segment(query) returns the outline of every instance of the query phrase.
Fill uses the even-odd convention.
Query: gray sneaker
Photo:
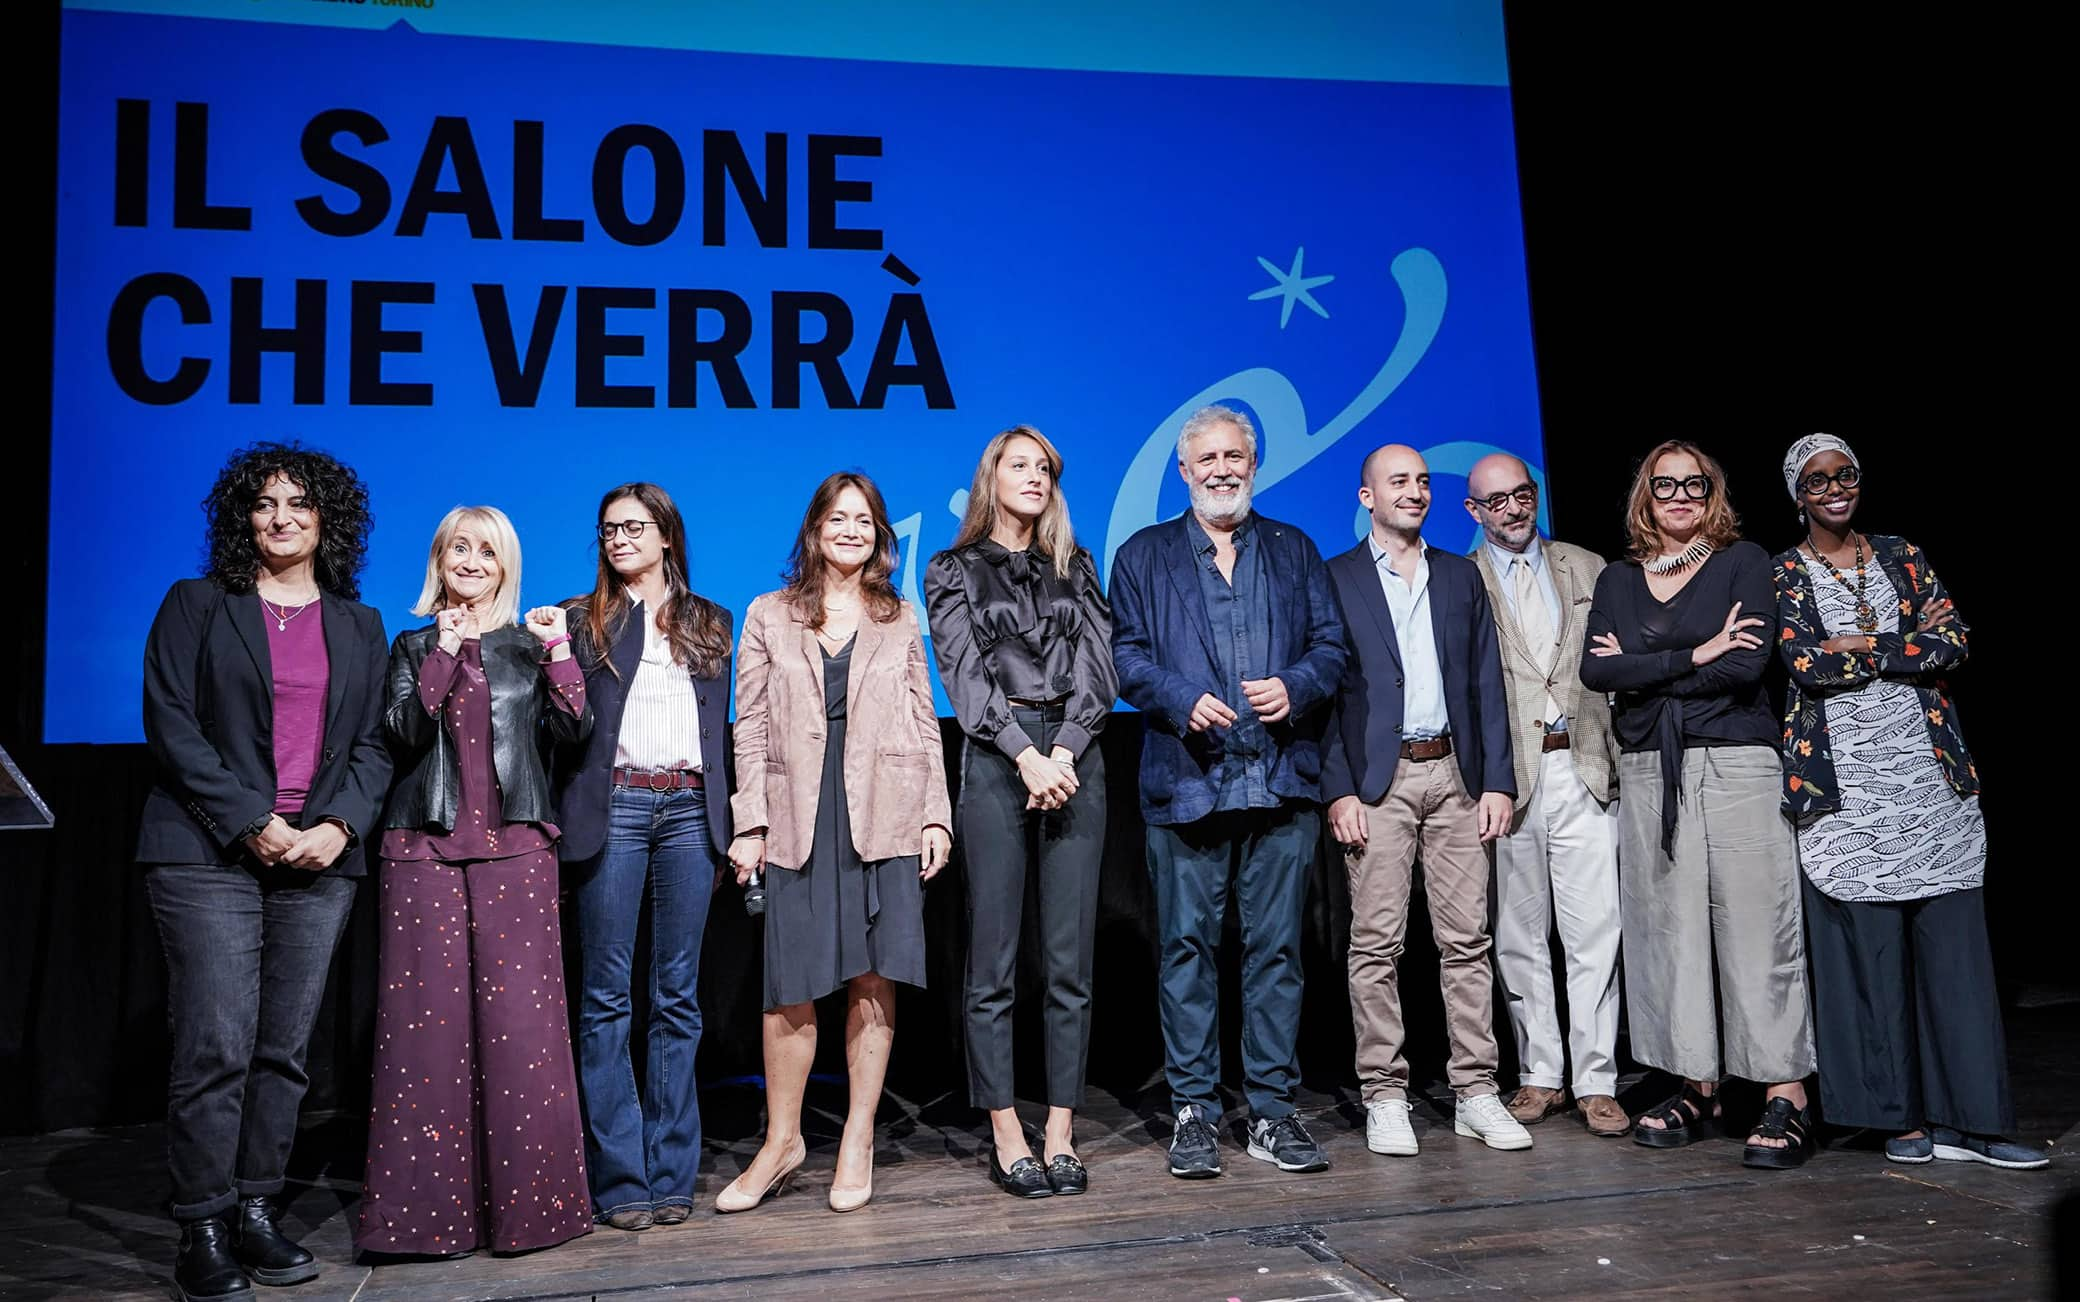
[[[2038,1169],[2050,1165],[2050,1158],[2040,1150],[1996,1137],[1989,1138],[1964,1134],[1948,1127],[1935,1127],[1930,1130],[1933,1158],[1945,1160],[1978,1162],[2006,1169]]]
[[[1185,1179],[1205,1179],[1219,1176],[1222,1172],[1216,1133],[1201,1106],[1188,1104],[1179,1110],[1176,1117],[1176,1128],[1169,1149],[1169,1167],[1171,1175]]]
[[[1296,1113],[1275,1120],[1253,1119],[1249,1125],[1247,1152],[1252,1158],[1273,1163],[1284,1172],[1315,1172],[1327,1169],[1330,1163]]]

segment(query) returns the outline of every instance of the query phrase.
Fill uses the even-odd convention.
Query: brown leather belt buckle
[[[1432,761],[1444,758],[1452,754],[1453,747],[1450,735],[1417,741],[1406,741],[1401,745],[1401,758],[1419,761]]]
[[[699,789],[703,787],[703,779],[700,771],[688,770],[653,772],[615,767],[612,776],[613,785],[656,792],[683,789]]]
[[[1543,735],[1541,750],[1545,752],[1568,749],[1571,745],[1569,733],[1564,731],[1558,732],[1548,732]]]

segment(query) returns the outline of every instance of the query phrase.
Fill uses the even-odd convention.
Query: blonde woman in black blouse
[[[932,639],[943,682],[966,735],[957,830],[965,848],[970,940],[965,987],[966,1033],[971,1100],[991,1114],[991,1179],[1008,1193],[1026,1198],[1085,1192],[1089,1176],[1073,1151],[1072,1120],[1084,1088],[1096,904],[1106,816],[1103,759],[1096,742],[1118,693],[1110,650],[1111,614],[1089,553],[1077,547],[1060,487],[1062,456],[1039,430],[1020,424],[993,437],[977,467],[955,545],[931,559],[925,583]],[[1015,969],[1028,871],[1037,872],[1047,990],[1045,1008],[1048,1108],[1042,1163],[1033,1154],[1013,1105],[1012,1020]]]

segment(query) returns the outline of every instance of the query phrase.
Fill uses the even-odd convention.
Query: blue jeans
[[[576,897],[582,962],[578,1024],[579,1076],[586,1117],[587,1163],[596,1216],[677,1204],[690,1207],[702,1148],[694,1065],[702,1024],[696,988],[701,943],[717,869],[707,826],[704,792],[697,789],[660,792],[616,787],[611,792],[607,835],[599,856],[581,867]],[[646,1082],[639,1101],[630,1055],[632,970],[638,923],[647,890],[652,912],[652,953]]]
[[[334,950],[349,917],[356,879],[311,874],[300,869],[210,865],[155,865],[147,869],[146,883],[168,970],[168,1015],[172,1041],[167,1128],[173,1215],[181,1221],[223,1215],[242,1197],[279,1194],[309,1076],[305,1066],[309,1039],[323,996]]]

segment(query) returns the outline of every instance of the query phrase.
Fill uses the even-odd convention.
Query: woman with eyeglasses
[[[691,1214],[702,1134],[693,1065],[702,1027],[696,988],[702,937],[730,825],[727,713],[732,624],[728,611],[692,591],[683,520],[668,492],[653,483],[634,482],[607,491],[597,514],[598,557],[594,592],[570,605],[574,646],[596,722],[580,756],[565,772],[558,805],[565,853],[575,879],[581,982],[578,1024],[579,1072],[586,1112],[587,1162],[596,1217],[613,1228],[631,1231],[683,1222]],[[645,1089],[639,1095],[630,1059],[631,993],[638,921],[647,897],[652,915]]]
[[[880,492],[864,474],[840,471],[827,477],[811,497],[789,560],[784,589],[757,597],[747,612],[738,658],[735,753],[742,784],[733,806],[739,830],[728,852],[740,883],[769,868],[765,914],[763,1050],[767,1107],[765,1141],[747,1168],[715,1199],[718,1212],[747,1212],[776,1191],[807,1159],[800,1112],[817,1042],[816,1000],[843,990],[849,1104],[827,1201],[833,1212],[855,1211],[871,1199],[876,1115],[893,1040],[896,983],[926,984],[922,884],[943,869],[950,850],[950,814],[939,728],[918,617],[895,589],[896,539]]]
[[[494,507],[457,507],[435,529],[416,613],[434,623],[399,635],[390,653],[383,727],[399,766],[381,837],[380,936],[373,1091],[362,1202],[354,1238],[363,1252],[446,1257],[485,1247],[508,1254],[562,1243],[592,1230],[578,1090],[572,1064],[558,903],[558,861],[545,754],[551,742],[580,740],[592,721],[561,606],[520,611],[521,551],[510,520]]]
[[[1093,744],[1107,723],[1119,687],[1110,648],[1112,617],[1091,557],[1077,545],[1059,482],[1062,456],[1038,429],[1021,424],[996,435],[982,453],[953,546],[933,557],[924,580],[941,680],[965,732],[960,809],[968,890],[969,947],[964,995],[970,1101],[991,1115],[991,1180],[1008,1193],[1025,1198],[1086,1192],[1089,1175],[1073,1149],[1072,1118],[1082,1100],[1088,1044],[1095,919],[1107,812],[1102,750]],[[1035,878],[1045,974],[1047,1115],[1042,1164],[1032,1152],[1015,1108],[1012,1043],[1015,976],[1029,873]]]
[[[1815,1147],[1805,1084],[1814,1062],[1795,846],[1779,807],[1783,775],[1777,728],[1762,680],[1769,656],[1764,637],[1776,604],[1769,556],[1741,539],[1720,466],[1694,444],[1671,439],[1644,458],[1629,496],[1627,560],[1607,567],[1597,581],[1580,675],[1588,689],[1617,693],[1614,723],[1620,745],[1620,897],[1631,1049],[1636,1060],[1683,1079],[1679,1093],[1636,1119],[1635,1142],[1653,1148],[1679,1147],[1716,1132],[1721,1113],[1717,1087],[1725,1074],[1765,1084],[1767,1103],[1743,1150],[1744,1165],[1772,1170],[1802,1166]]]
[[[1806,526],[1806,538],[1776,558],[1778,653],[1792,678],[1786,704],[1784,804],[1795,821],[1812,951],[1821,1094],[1830,1123],[1896,1132],[1884,1145],[1889,1160],[1916,1165],[1940,1158],[2022,1169],[2049,1165],[2043,1151],[2002,1139],[2015,1125],[2001,1017],[1983,909],[1986,836],[1978,801],[1979,784],[1945,680],[1967,657],[1967,629],[1921,550],[1897,536],[1861,534],[1852,524],[1860,499],[1860,463],[1843,439],[1816,433],[1794,443],[1782,463],[1785,481]]]

